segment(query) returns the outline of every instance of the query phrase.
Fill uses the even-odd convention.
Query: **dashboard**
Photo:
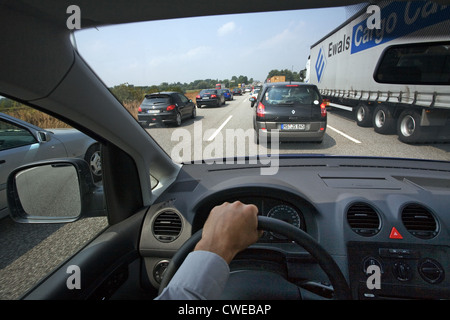
[[[354,299],[450,299],[450,238],[449,234],[450,214],[450,164],[443,162],[431,162],[366,158],[312,157],[280,158],[280,166],[277,174],[270,176],[261,175],[258,166],[241,165],[184,165],[175,183],[158,200],[158,204],[151,207],[144,222],[140,247],[151,283],[157,287],[170,258],[191,235],[201,229],[211,209],[225,202],[239,201],[257,205],[260,215],[282,220],[308,233],[334,258],[349,284]],[[238,256],[230,268],[254,268],[256,264],[262,269],[280,273],[291,282],[301,286],[313,279],[316,288],[329,293],[327,278],[311,255],[301,247],[281,235],[265,232],[258,242]],[[167,226],[175,216],[179,220],[175,233],[170,234],[154,232],[160,218],[164,220],[163,226]],[[370,270],[378,270],[378,282],[373,285]],[[163,218],[163,213],[172,217]]]

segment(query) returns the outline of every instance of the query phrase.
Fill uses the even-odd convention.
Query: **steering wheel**
[[[312,237],[302,230],[284,221],[272,218],[262,216],[258,216],[258,229],[276,233],[284,236],[301,246],[312,255],[328,277],[331,284],[334,290],[334,299],[339,299],[348,300],[352,299],[350,290],[345,278],[337,264],[327,251]],[[160,295],[170,281],[189,253],[194,249],[197,242],[201,239],[202,229],[200,229],[185,242],[175,254],[171,260],[162,279],[159,290]]]

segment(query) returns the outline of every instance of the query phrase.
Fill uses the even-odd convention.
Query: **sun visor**
[[[70,41],[70,30],[64,27],[60,27],[50,20],[36,19],[39,13],[28,10],[13,11],[6,5],[0,5],[0,50],[1,54],[0,65],[0,95],[10,96],[25,101],[33,100],[47,96],[61,81],[72,65],[74,58],[74,50]]]

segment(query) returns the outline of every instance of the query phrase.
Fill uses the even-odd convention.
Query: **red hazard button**
[[[403,239],[402,235],[401,235],[395,227],[392,227],[391,232],[389,238],[392,239]]]

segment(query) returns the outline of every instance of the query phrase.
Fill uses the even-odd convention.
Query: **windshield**
[[[294,155],[316,155],[388,157],[449,160],[450,117],[448,113],[450,106],[449,82],[448,69],[450,59],[448,22],[449,8],[435,4],[402,1],[384,3],[369,10],[366,4],[344,7],[188,18],[137,23],[80,30],[75,33],[77,50],[124,106],[175,162],[192,163],[202,160],[289,154]],[[179,92],[175,109],[162,113],[138,113],[138,106],[151,102],[144,95],[164,91]],[[319,111],[308,112],[321,117],[309,119],[298,110],[282,108],[286,114],[268,116],[268,104],[293,106],[296,102],[310,105]],[[417,80],[414,68],[437,74],[426,74],[428,78],[440,81]],[[270,87],[280,82],[287,84],[307,83],[313,87],[292,86]],[[217,85],[234,93],[231,97],[218,94]],[[398,77],[402,68],[401,81],[389,81]],[[202,96],[207,93],[217,94],[215,98]],[[261,136],[269,141],[273,144],[261,143]],[[242,94],[235,96],[236,89],[242,89]],[[249,101],[253,94],[257,101]],[[434,56],[425,57],[428,51]],[[249,41],[249,32],[254,34]]]

